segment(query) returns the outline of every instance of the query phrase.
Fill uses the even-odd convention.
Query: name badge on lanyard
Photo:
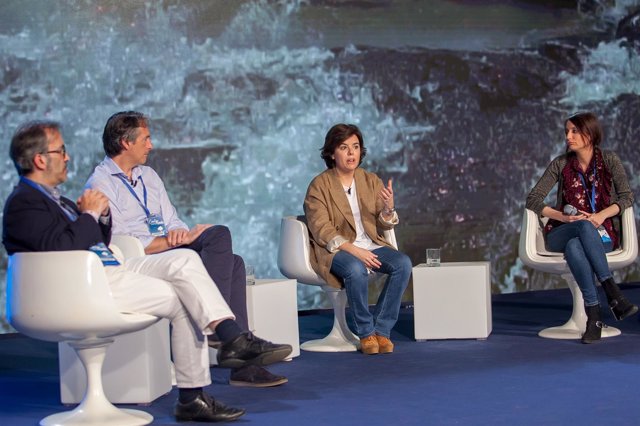
[[[612,242],[611,238],[605,228],[601,225],[598,229],[598,232],[600,236],[603,243],[607,243]]]
[[[152,236],[166,236],[167,232],[166,227],[161,216],[158,214],[149,214],[147,218],[147,223],[149,231]]]
[[[587,187],[585,178],[582,173],[578,173],[582,182],[587,197],[591,205],[592,213],[596,213],[596,192],[595,188],[596,176],[596,170],[594,167],[594,180],[592,185],[591,196],[589,196],[589,192]],[[602,225],[597,228],[597,230],[603,243],[608,243],[613,242],[607,231],[603,225]]]
[[[89,248],[89,250],[97,254],[104,266],[111,266],[120,265],[120,263],[115,257],[112,251],[108,248],[104,242],[99,243],[94,245]]]
[[[120,173],[115,175],[122,181],[125,186],[137,201],[140,206],[143,210],[146,216],[146,221],[149,231],[152,236],[167,236],[167,230],[162,217],[160,214],[150,212],[147,206],[147,193],[146,186],[141,176],[138,177],[143,187],[143,194],[144,204],[140,199],[123,173]]]

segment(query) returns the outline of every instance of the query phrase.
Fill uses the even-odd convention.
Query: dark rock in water
[[[410,120],[422,121],[440,113],[439,108],[454,99],[462,104],[455,105],[467,109],[491,110],[510,108],[522,102],[544,99],[559,83],[558,74],[563,68],[557,58],[546,58],[542,56],[545,52],[520,51],[514,52],[466,52],[420,49],[390,50],[374,48],[365,48],[366,54],[356,56],[339,54],[338,62],[343,69],[364,75],[367,81],[385,90],[376,91],[378,104],[382,110],[397,113]],[[573,59],[571,68],[578,70],[578,63]]]
[[[637,46],[640,46],[640,10],[636,10],[635,12],[630,14],[621,20],[618,25],[616,32],[616,38],[625,38],[629,41],[633,43]]]
[[[615,0],[579,0],[577,5],[578,7],[578,11],[583,14],[590,15],[598,16],[603,14],[607,9],[615,6]]]
[[[161,177],[174,205],[187,209],[180,211],[181,215],[190,215],[193,209],[199,205],[206,184],[202,170],[202,164],[209,158],[214,162],[228,161],[230,152],[236,147],[228,145],[218,145],[214,146],[195,146],[159,148],[154,149],[149,157],[147,165],[153,168]]]
[[[389,7],[393,4],[392,0],[311,0],[311,4],[320,5],[328,7],[338,7],[342,8],[347,7],[365,9],[372,9]]]
[[[22,76],[23,70],[28,68],[30,64],[30,61],[10,55],[0,60],[1,67],[0,68],[0,92],[4,91],[8,87],[18,80]]]
[[[272,79],[254,73],[250,73],[240,77],[233,78],[231,81],[232,86],[240,90],[245,91],[251,89],[256,99],[265,99],[275,95],[277,88],[277,83]]]
[[[580,58],[580,47],[562,40],[554,40],[543,43],[538,49],[540,55],[555,63],[566,71],[572,74],[576,74],[581,70],[582,66]]]
[[[613,101],[605,105],[602,109],[604,138],[603,145],[603,149],[611,149],[615,151],[623,161],[628,163],[634,166],[638,166],[638,157],[637,134],[640,124],[640,95],[634,94],[624,94],[619,96]],[[635,179],[637,171],[627,169],[629,179]],[[636,188],[635,192],[636,198],[640,196]]]
[[[575,10],[581,2],[581,0],[513,0],[505,2],[504,0],[486,0],[482,2],[482,6],[494,4],[503,5],[506,3],[529,4],[536,6],[540,6],[551,7],[555,9],[566,8]],[[459,3],[477,7],[479,4],[478,0],[450,0],[454,3]]]
[[[217,92],[231,88],[239,90],[250,94],[256,99],[264,99],[274,95],[277,89],[277,85],[274,80],[255,73],[250,73],[227,79],[220,79],[212,70],[202,70],[188,75],[185,79],[182,92],[183,97],[189,94],[200,97],[205,96],[211,97],[211,101],[215,103],[215,96]]]

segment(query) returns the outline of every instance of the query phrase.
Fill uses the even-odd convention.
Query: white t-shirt
[[[365,232],[358,203],[356,184],[355,186],[355,179],[350,187],[346,187],[342,185],[350,205],[356,226],[356,238],[353,244],[357,247],[371,251],[383,247],[374,243],[369,236]]]

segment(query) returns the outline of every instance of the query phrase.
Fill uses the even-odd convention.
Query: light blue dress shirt
[[[179,219],[176,209],[171,203],[162,180],[154,170],[147,166],[137,166],[132,169],[132,179],[136,183],[134,187],[122,181],[117,175],[124,173],[110,157],[106,158],[98,165],[86,183],[86,187],[99,190],[107,196],[110,202],[112,225],[112,233],[129,235],[137,237],[146,248],[155,237],[151,235],[147,223],[147,216],[140,202],[144,203],[144,190],[146,186],[147,196],[147,208],[151,214],[156,214],[162,217],[167,230],[182,229],[190,229],[187,225]],[[134,197],[129,188],[136,192],[138,199]]]

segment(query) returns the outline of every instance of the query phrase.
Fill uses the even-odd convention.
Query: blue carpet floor
[[[226,384],[229,372],[213,368],[214,383],[208,390],[223,402],[248,409],[247,413],[236,424],[276,425],[301,424],[305,426],[332,425],[634,425],[640,424],[640,400],[638,396],[640,379],[640,324],[636,317],[615,324],[624,334],[592,345],[583,345],[576,341],[547,340],[537,337],[537,330],[562,323],[570,316],[571,298],[568,289],[493,296],[493,333],[486,341],[458,340],[413,342],[413,319],[411,307],[404,308],[392,337],[397,346],[394,354],[367,356],[358,353],[303,353],[291,362],[281,363],[270,368],[273,372],[286,375],[290,383],[276,388],[254,389],[232,387]],[[66,409],[59,403],[56,345],[33,340],[17,335],[0,337],[0,425],[33,425],[46,415]],[[301,341],[321,337],[329,330],[332,320],[330,311],[300,315]],[[174,391],[143,408],[155,417],[154,425],[179,425],[170,413],[178,392]],[[626,295],[636,303],[640,303],[640,285],[626,285]],[[605,321],[613,325],[614,321],[607,311]]]

